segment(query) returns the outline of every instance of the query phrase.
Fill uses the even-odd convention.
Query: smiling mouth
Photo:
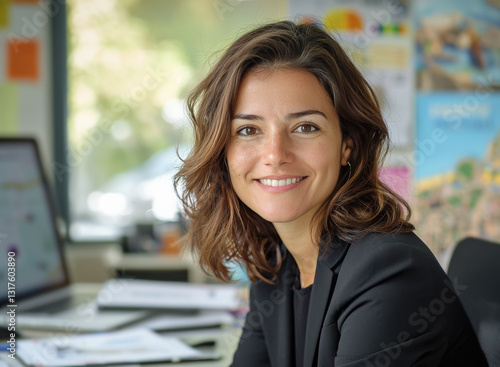
[[[288,185],[294,184],[301,181],[305,178],[305,176],[303,177],[291,178],[279,180],[269,179],[259,179],[258,181],[262,184],[266,186],[275,187],[287,186]]]

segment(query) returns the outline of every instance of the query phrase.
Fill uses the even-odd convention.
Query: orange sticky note
[[[9,26],[10,20],[10,1],[8,0],[0,0],[0,28],[6,28]]]
[[[7,78],[13,80],[20,80],[37,81],[39,78],[39,44],[38,40],[12,39],[8,41],[7,48]]]

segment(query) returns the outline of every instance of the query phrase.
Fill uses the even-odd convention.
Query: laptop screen
[[[14,283],[16,301],[30,295],[39,293],[66,284],[67,280],[60,243],[56,234],[54,221],[55,215],[50,195],[40,162],[38,151],[35,141],[31,139],[0,139],[0,270],[0,283],[2,288],[7,287],[11,290]],[[9,256],[15,258],[15,282],[11,282],[8,276],[14,275],[8,271],[8,262]],[[0,304],[7,303],[7,290],[0,295]]]

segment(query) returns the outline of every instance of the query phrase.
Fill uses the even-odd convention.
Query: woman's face
[[[347,142],[342,140],[337,113],[328,94],[312,73],[299,69],[279,69],[275,71],[251,71],[243,78],[238,91],[231,123],[231,136],[226,152],[230,176],[233,188],[241,201],[263,218],[273,223],[291,223],[305,220],[308,224],[318,208],[333,191],[337,182],[341,165],[346,165],[350,151]]]

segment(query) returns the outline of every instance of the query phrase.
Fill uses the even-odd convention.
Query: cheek
[[[246,183],[246,177],[249,170],[247,166],[247,159],[245,159],[245,155],[237,149],[233,148],[228,150],[226,155],[228,164],[230,182],[236,196],[241,200],[245,202],[244,198],[246,197],[245,193]]]
[[[238,145],[230,145],[228,147],[226,156],[231,179],[233,180],[239,178],[243,176],[251,169],[252,161],[253,161],[250,150]]]
[[[322,178],[329,181],[328,183],[331,184],[333,180],[335,184],[338,179],[341,165],[341,159],[340,154],[336,154],[335,152],[331,152],[331,147],[323,147],[323,149],[316,150],[314,155],[309,158],[311,162],[314,162],[315,168],[318,174],[322,176]],[[326,151],[329,154],[325,154]]]

